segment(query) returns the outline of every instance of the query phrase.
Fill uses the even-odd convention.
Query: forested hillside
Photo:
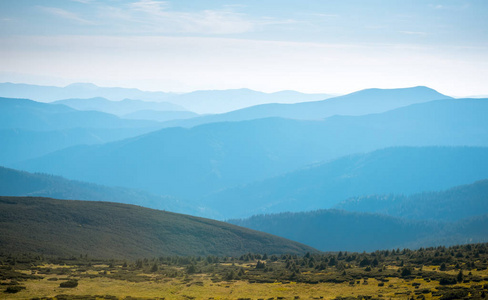
[[[13,253],[19,252],[51,255],[70,256],[88,255],[92,257],[109,258],[127,258],[158,257],[162,255],[184,255],[188,256],[203,255],[218,255],[233,256],[253,252],[273,254],[286,253],[304,253],[315,250],[310,247],[278,237],[221,222],[129,205],[103,202],[60,200],[45,198],[17,197],[0,197],[0,242],[2,252]]]

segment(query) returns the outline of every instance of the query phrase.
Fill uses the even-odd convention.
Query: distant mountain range
[[[161,128],[160,123],[155,121],[141,120],[129,120],[120,118],[114,115],[97,111],[79,111],[64,105],[42,103],[24,99],[0,98],[0,139],[3,143],[0,149],[0,164],[4,165],[18,161],[34,158],[55,151],[75,145],[88,145],[99,144],[136,136]]]
[[[217,221],[155,210],[131,205],[102,202],[59,200],[44,198],[18,197],[0,197],[0,250],[4,253],[30,253],[49,255],[72,256],[86,255],[99,258],[120,258],[130,259],[176,255],[197,256],[213,255],[226,256],[238,256],[249,252],[273,254],[290,253],[300,254],[317,251],[310,247],[278,237]]]
[[[230,90],[209,90],[197,91],[176,96],[169,98],[168,101],[181,105],[189,110],[202,114],[219,114],[237,110],[253,106],[271,103],[293,103],[323,100],[334,96],[327,94],[307,94],[294,91],[283,91],[272,93],[265,93],[247,89],[232,89]]]
[[[111,87],[112,88],[100,87],[90,83],[75,83],[65,87],[45,86],[27,84],[13,83],[0,83],[0,97],[21,98],[25,98],[43,102],[49,102],[66,99],[75,98],[84,98],[82,99],[101,97],[115,101],[119,101],[125,99],[132,99],[158,102],[176,94],[160,92],[147,92],[136,89]]]
[[[312,163],[329,160],[355,153],[362,153],[393,146],[488,146],[488,101],[484,99],[446,99],[411,105],[383,113],[361,116],[333,117],[320,121],[302,121],[276,118],[237,122],[207,124],[189,129],[169,128],[134,138],[102,145],[70,148],[37,159],[7,166],[30,171],[37,171],[61,175],[68,178],[115,186],[123,186],[142,189],[155,193],[193,198],[216,192],[221,189],[253,182],[292,171]]]
[[[69,99],[52,102],[52,104],[62,104],[78,110],[87,111],[98,111],[112,114],[124,119],[141,120],[145,120],[161,122],[166,122],[175,120],[188,119],[198,117],[199,115],[193,112],[187,110],[181,106],[167,102],[152,102],[126,99],[119,101],[113,101],[98,97],[97,98],[83,99]]]
[[[87,111],[91,110],[103,112],[116,115],[120,117],[140,111],[186,111],[184,107],[168,102],[153,102],[137,100],[124,99],[120,101],[113,101],[100,97],[84,99],[75,98],[55,101],[51,104],[62,104],[78,110]]]
[[[320,101],[315,101],[292,104],[281,104],[277,103],[258,105],[222,114],[204,116],[187,120],[177,120],[167,122],[166,126],[174,126],[191,127],[208,123],[249,120],[274,117],[304,120],[319,120],[336,115],[357,116],[383,112],[417,103],[423,103],[435,100],[448,99],[452,99],[451,97],[441,94],[434,90],[426,87],[412,87],[414,88],[390,89],[368,89],[349,94]]]
[[[372,195],[395,194],[405,195],[427,191],[436,191],[488,178],[488,148],[479,148],[457,147],[453,148],[431,147],[411,148],[407,146],[380,150],[365,154],[358,154],[344,157],[325,163],[312,166],[277,177],[217,192],[202,199],[203,203],[221,213],[218,217],[238,218],[257,214],[287,211],[306,211],[332,207],[342,201],[352,197]],[[385,210],[394,203],[384,203]],[[415,204],[411,203],[411,208],[413,213]],[[364,211],[380,212],[372,209]],[[428,214],[429,210],[425,209],[423,213]],[[348,208],[343,205],[337,208]],[[423,203],[428,207],[434,206]]]
[[[58,199],[100,201],[113,202],[138,205],[150,208],[194,215],[200,214],[197,209],[198,205],[187,200],[185,201],[169,196],[154,195],[140,190],[135,190],[119,187],[109,187],[91,183],[69,180],[62,177],[45,174],[35,173],[30,173],[2,167],[0,167],[0,195],[5,196],[16,196],[45,197]]]
[[[55,103],[42,103],[25,99],[0,98],[0,165],[31,172],[44,172],[34,174],[0,167],[0,196],[45,196],[55,198],[122,202],[222,219],[246,218],[256,214],[267,214],[231,222],[309,244],[324,251],[344,250],[359,251],[387,248],[431,246],[488,241],[488,183],[488,99],[453,99],[426,87],[384,90],[371,89],[324,100],[326,95],[307,95],[289,91],[269,94],[249,90],[201,91],[186,94],[148,93],[137,90],[99,88],[90,84],[77,84],[62,88],[9,84],[0,84],[0,96],[28,94],[35,99],[62,100]],[[153,255],[158,251],[170,255],[236,254],[242,251],[302,253],[313,249],[276,238],[206,220],[158,212],[116,204],[9,197],[0,199],[0,245],[8,246],[8,251],[40,249],[42,253],[78,255],[74,248],[105,257]],[[77,238],[69,246],[61,240],[74,233]]]
[[[173,103],[173,105],[182,106],[191,111],[201,114],[210,114],[227,112],[255,105],[270,103],[294,103],[308,101],[317,101],[332,97],[332,95],[324,94],[306,94],[294,91],[282,91],[274,93],[266,93],[245,89],[221,90],[206,90],[180,94],[161,92],[147,92],[136,89],[99,87],[90,83],[76,83],[64,87],[42,86],[25,84],[9,83],[0,83],[0,97],[19,98],[26,98],[43,102],[50,102],[72,98],[85,99],[101,97],[113,101],[120,101],[126,99],[142,100],[144,101]]]
[[[43,103],[25,99],[0,98],[0,129],[21,129],[41,131],[56,130],[62,130],[78,128],[97,128],[101,129],[128,128],[141,128],[148,127],[157,128],[159,124],[157,122],[141,120],[130,120],[122,119],[114,115],[98,111],[82,111],[74,109],[64,105]]]

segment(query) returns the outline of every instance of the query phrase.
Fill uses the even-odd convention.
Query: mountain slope
[[[148,127],[157,128],[158,122],[135,120],[124,120],[110,114],[94,111],[79,111],[63,105],[41,103],[26,99],[22,99],[0,98],[0,129],[24,129],[41,131],[44,130],[57,130],[77,128],[139,128]]]
[[[189,129],[169,128],[131,139],[98,146],[72,148],[11,166],[20,169],[61,175],[69,178],[116,186],[125,186],[143,189],[156,193],[175,195],[179,197],[198,197],[221,189],[244,184],[289,172],[315,162],[331,160],[348,154],[366,152],[393,146],[461,146],[488,146],[488,101],[484,99],[465,99],[461,100],[442,100],[413,105],[384,113],[352,117],[332,117],[322,121],[303,121],[284,119],[260,119],[251,121],[207,124]],[[483,177],[452,185],[472,182]]]
[[[222,191],[206,197],[203,201],[208,207],[213,208],[221,212],[222,216],[231,217],[242,217],[262,213],[273,213],[283,211],[304,211],[325,208],[329,208],[350,197],[392,193],[397,194],[409,194],[446,189],[458,185],[470,183],[482,179],[488,178],[488,148],[475,148],[461,147],[451,148],[433,147],[415,148],[399,147],[375,151],[371,153],[348,156],[325,163],[302,169],[282,176],[243,186]]]
[[[93,110],[116,115],[120,117],[132,113],[142,110],[169,111],[185,111],[184,108],[175,104],[167,102],[152,102],[136,100],[126,99],[119,101],[113,101],[100,97],[86,99],[74,98],[51,102],[54,104],[62,104],[78,110],[86,111]]]
[[[0,139],[3,143],[0,149],[0,165],[6,165],[25,160],[36,158],[58,150],[78,145],[90,145],[106,143],[133,137],[153,131],[153,128],[120,128],[108,129],[86,128],[78,128],[58,130],[42,131],[18,129],[13,128],[0,130]]]
[[[107,185],[122,186],[144,189],[150,192],[192,198],[221,188],[268,177],[301,166],[322,155],[320,149],[323,141],[310,138],[318,133],[319,127],[307,122],[292,121],[276,119],[264,119],[251,122],[209,124],[191,129],[169,128],[134,138],[98,146],[74,147],[50,154],[38,159],[28,161],[13,165],[24,170],[62,175],[68,178],[93,182]],[[307,155],[296,156],[306,145],[309,149]]]
[[[38,157],[70,146],[98,144],[131,137],[150,132],[160,128],[160,122],[141,120],[127,120],[119,118],[114,115],[93,111],[79,111],[63,105],[41,103],[25,99],[18,99],[0,98],[0,139],[3,143],[0,149],[0,165],[7,165],[15,162]]]
[[[57,176],[36,173],[36,174],[0,167],[0,196],[25,196],[46,197],[59,199],[74,200],[104,201],[121,203],[139,205],[155,209],[166,210],[174,212],[196,215],[198,214],[196,207],[191,201],[182,201],[173,197],[153,195],[139,190],[133,190],[125,188],[104,186],[83,182],[70,180]]]
[[[437,192],[426,192],[409,196],[403,195],[376,195],[357,197],[345,200],[334,206],[334,208],[349,211],[360,212],[377,213],[410,219],[423,220],[431,220],[454,221],[466,218],[477,216],[481,214],[488,214],[488,180],[482,180],[471,184],[455,187],[448,190]]]
[[[412,87],[414,88],[390,89],[369,89],[360,91],[346,95],[319,101],[290,104],[278,104],[278,103],[258,105],[222,114],[205,116],[188,120],[167,122],[166,126],[177,126],[190,127],[202,124],[229,121],[238,121],[274,117],[308,120],[317,120],[336,115],[346,115],[357,116],[375,113],[379,113],[413,104],[452,98],[426,87]]]
[[[141,110],[121,116],[126,119],[145,120],[150,120],[154,121],[163,122],[174,120],[189,119],[194,118],[199,116],[198,114],[188,111],[166,111],[144,110]]]
[[[311,212],[291,213],[285,213],[255,216],[245,219],[228,221],[234,224],[266,232],[305,243],[323,251],[373,251],[378,249],[413,248],[483,242],[488,241],[488,215],[478,217],[455,223],[448,223],[417,221],[410,221],[378,214],[356,213],[334,210],[320,210]]]
[[[116,258],[130,258],[153,257],[172,255],[218,255],[235,256],[249,252],[262,253],[304,253],[315,249],[281,238],[217,221],[122,204],[84,201],[58,200],[42,198],[0,197],[0,252],[32,252],[40,254],[65,255],[74,255],[87,254],[93,257]]]

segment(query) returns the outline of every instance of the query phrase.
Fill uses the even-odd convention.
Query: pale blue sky
[[[99,85],[134,87],[147,90],[188,91],[199,89],[221,89],[245,87],[265,91],[291,89],[308,92],[344,93],[370,87],[388,88],[425,85],[451,95],[460,96],[488,94],[488,1],[412,0],[407,1],[399,0],[368,1],[364,0],[262,1],[202,1],[190,0],[168,1],[144,0],[6,0],[0,3],[0,81],[23,82],[38,84],[65,85],[74,82],[92,82]]]

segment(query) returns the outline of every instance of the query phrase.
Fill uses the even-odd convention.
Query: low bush
[[[72,279],[70,280],[69,280],[65,282],[60,283],[60,287],[65,288],[74,288],[78,286],[78,280]]]
[[[13,285],[15,286],[10,286],[6,289],[5,293],[17,293],[24,289],[26,289],[26,287],[17,285]]]

